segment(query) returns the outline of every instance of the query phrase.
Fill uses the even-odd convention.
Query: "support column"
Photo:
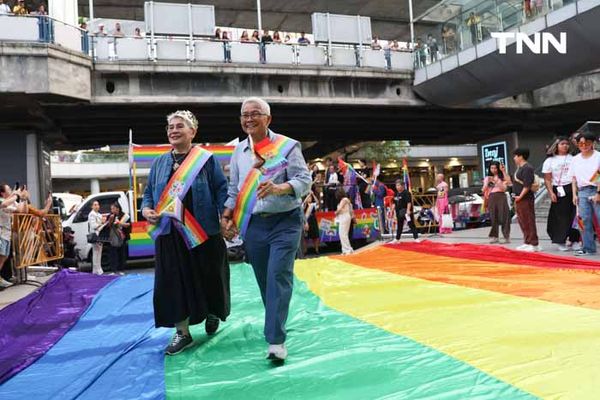
[[[95,179],[91,179],[90,184],[90,188],[91,194],[95,194],[100,193],[100,184],[98,179],[94,178]]]

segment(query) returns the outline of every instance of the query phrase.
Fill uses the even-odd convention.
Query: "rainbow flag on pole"
[[[410,193],[411,188],[411,184],[408,167],[407,160],[403,159],[402,163],[403,179],[406,188]]]
[[[131,152],[130,162],[136,163],[138,167],[143,166],[149,167],[154,160],[171,149],[171,145],[143,145],[131,144]],[[208,146],[199,146],[204,149],[210,151],[217,160],[223,165],[229,164],[232,155],[235,148],[235,146],[220,145],[210,145]]]

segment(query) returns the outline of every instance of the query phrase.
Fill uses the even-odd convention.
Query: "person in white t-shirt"
[[[10,6],[6,5],[3,0],[0,0],[0,15],[5,14],[11,14]]]
[[[569,172],[573,157],[570,153],[570,145],[568,137],[558,137],[550,149],[549,156],[543,164],[542,171],[544,178],[545,184],[551,199],[551,204],[547,224],[547,232],[553,243],[557,245],[559,251],[580,250],[580,236],[578,230],[572,228],[576,212],[576,207],[573,202],[572,178]],[[572,247],[565,245],[568,237]]]
[[[575,253],[575,255],[582,256],[591,255],[596,253],[596,245],[594,237],[593,216],[595,214],[598,221],[600,221],[600,194],[598,186],[600,171],[600,152],[594,150],[594,145],[597,138],[592,134],[582,134],[577,137],[577,143],[581,153],[575,156],[572,161],[569,173],[572,179],[573,202],[578,208],[579,215],[583,221],[584,228],[583,237],[583,248]]]

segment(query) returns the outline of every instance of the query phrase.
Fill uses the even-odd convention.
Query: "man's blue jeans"
[[[254,271],[265,309],[265,318],[264,333],[267,342],[271,344],[283,344],[286,339],[286,332],[285,325],[287,320],[293,285],[293,267],[303,228],[303,215],[300,207],[290,211],[265,216],[257,215],[252,215],[244,239],[247,257]]]
[[[594,203],[593,199],[597,191],[595,186],[587,186],[578,190],[578,196],[579,214],[583,221],[584,226],[583,239],[583,250],[589,253],[596,253],[596,243],[594,238],[593,215],[595,214],[597,221],[600,222],[600,204]]]

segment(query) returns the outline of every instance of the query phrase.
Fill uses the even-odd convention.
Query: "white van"
[[[124,192],[116,191],[114,192],[105,192],[91,195],[81,202],[74,212],[63,222],[63,229],[68,226],[73,230],[75,243],[76,243],[75,250],[80,259],[85,260],[91,260],[92,249],[92,245],[87,242],[87,235],[89,231],[88,224],[88,215],[91,210],[91,206],[94,201],[98,201],[100,205],[100,214],[110,214],[110,204],[118,202],[124,212],[128,214],[133,218],[131,211],[133,208],[133,204],[130,200],[131,196]]]

